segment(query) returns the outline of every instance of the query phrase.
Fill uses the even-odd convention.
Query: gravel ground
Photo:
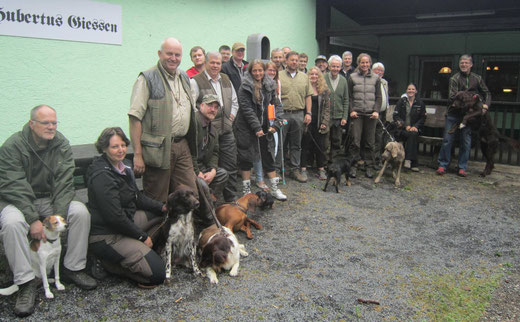
[[[401,178],[402,188],[394,188],[390,174],[377,187],[360,172],[351,187],[342,186],[339,194],[321,191],[324,183],[313,177],[304,185],[288,179],[282,189],[288,194],[289,202],[275,204],[275,209],[251,216],[265,227],[260,231],[253,230],[254,240],[248,240],[239,232],[238,239],[245,245],[250,257],[242,258],[238,277],[233,278],[224,273],[219,275],[219,285],[210,285],[208,280],[193,276],[186,268],[177,268],[170,283],[152,290],[140,290],[128,281],[113,277],[103,280],[96,291],[83,291],[72,285],[62,292],[54,291],[56,299],[46,300],[40,288],[35,312],[29,320],[260,320],[325,320],[356,319],[373,321],[382,320],[414,320],[423,318],[420,308],[413,304],[414,278],[419,275],[444,274],[504,272],[483,320],[519,320],[520,278],[518,248],[520,238],[519,167],[498,166],[493,176],[483,179],[476,175],[483,165],[472,163],[468,178],[460,178],[451,173],[442,177],[435,175],[433,170],[424,167],[420,173],[404,172]],[[12,320],[16,296],[0,298],[1,320]],[[381,305],[357,303],[360,298],[379,301]],[[4,284],[9,277],[3,272],[0,279]]]

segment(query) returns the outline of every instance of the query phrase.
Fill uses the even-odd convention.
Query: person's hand
[[[201,172],[199,172],[197,176],[202,179],[204,179],[204,174]]]
[[[229,119],[231,121],[233,121],[235,117],[233,114],[230,114]]]
[[[418,132],[418,129],[416,127],[412,127],[408,130],[415,132]]]
[[[325,130],[327,127],[327,125],[323,124],[321,124],[320,127],[320,129]]]
[[[482,114],[484,114],[488,112],[489,106],[487,104],[483,104]]]
[[[406,126],[405,129],[406,131],[410,131],[411,126],[410,128],[410,126]]]
[[[32,239],[37,240],[41,240],[45,242],[46,241],[46,237],[43,229],[43,225],[41,221],[39,220],[37,220],[30,225],[30,234]]]
[[[213,180],[216,175],[216,171],[217,170],[213,169],[210,171],[205,173],[203,178],[205,182],[209,185]]]
[[[350,117],[354,119],[358,118],[358,116],[357,112],[354,111],[350,113]]]
[[[343,119],[342,119],[340,123],[341,126],[344,126],[347,122],[347,120]]]
[[[311,123],[312,118],[310,114],[305,114],[304,120],[304,124],[307,125]]]
[[[161,209],[161,212],[164,213],[166,213],[168,211],[166,203],[164,204],[163,205]]]
[[[145,169],[145,164],[143,158],[141,154],[134,154],[134,160],[133,158],[134,166],[134,173],[138,176],[142,175],[144,173]]]
[[[372,119],[377,119],[379,117],[379,113],[377,112],[373,112],[370,117]]]
[[[256,132],[256,136],[259,137],[264,136],[265,135],[263,131],[264,130],[259,130],[261,131]]]
[[[153,247],[153,243],[150,237],[148,237],[144,242],[145,245],[151,249]]]
[[[271,133],[276,133],[276,128],[272,127],[269,127],[268,131]]]

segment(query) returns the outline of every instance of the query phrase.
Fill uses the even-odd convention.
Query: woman
[[[375,131],[381,105],[381,90],[380,79],[378,75],[371,72],[370,68],[372,64],[370,55],[362,52],[357,58],[358,67],[351,74],[348,80],[350,104],[350,114],[351,122],[349,131],[352,138],[349,150],[350,157],[354,160],[361,160],[361,142],[364,142],[364,160],[366,171],[365,175],[369,178],[373,178],[373,167],[375,160],[375,153],[374,149],[375,141]],[[355,172],[350,174],[355,177]]]
[[[244,77],[240,88],[238,94],[239,109],[235,123],[235,132],[238,154],[238,166],[241,171],[243,182],[243,190],[244,194],[250,193],[250,170],[257,155],[260,154],[263,168],[266,172],[269,179],[269,187],[273,196],[279,200],[287,200],[287,197],[277,188],[279,179],[276,175],[275,168],[275,149],[274,134],[279,130],[282,111],[280,102],[276,97],[276,83],[269,77],[265,77],[265,64],[260,60],[254,60],[248,67],[248,72]],[[271,125],[268,118],[268,105],[274,105],[276,118]]]
[[[396,105],[395,110],[393,115],[393,119],[400,124],[400,129],[396,135],[397,140],[405,142],[405,160],[404,167],[410,169],[415,172],[419,172],[417,159],[418,149],[418,138],[420,134],[426,118],[426,112],[425,105],[421,100],[417,98],[417,87],[412,83],[407,86],[406,95],[400,98]]]
[[[138,189],[132,169],[124,163],[129,140],[119,126],[103,130],[95,145],[101,156],[95,158],[87,170],[88,200],[88,207],[91,214],[91,228],[89,240],[89,250],[100,260],[103,267],[112,273],[125,276],[137,282],[139,287],[150,288],[162,284],[165,278],[165,264],[159,255],[152,250],[153,243],[146,231],[156,224],[161,222],[167,207],[161,202],[148,198]]]
[[[313,93],[311,97],[312,101],[312,120],[303,136],[302,149],[302,171],[306,171],[306,166],[312,166],[314,160],[316,160],[316,165],[319,171],[318,176],[320,180],[327,180],[327,175],[324,168],[326,164],[327,160],[325,152],[326,148],[325,146],[329,131],[330,111],[330,103],[329,90],[325,80],[319,68],[315,66],[307,70]]]

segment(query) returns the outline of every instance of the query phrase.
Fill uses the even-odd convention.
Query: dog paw
[[[231,270],[229,274],[230,276],[234,277],[238,276],[238,270],[236,271]]]
[[[213,284],[218,284],[219,281],[218,280],[216,277],[214,279],[211,275],[210,278],[210,283]]]
[[[466,125],[461,123],[459,127],[459,129],[463,129],[465,126]]]
[[[45,295],[47,299],[53,299],[54,297],[53,293],[50,291],[45,290]]]
[[[395,182],[395,186],[397,187],[401,187],[399,186],[401,185],[399,180]]]
[[[171,277],[171,273],[170,272],[166,272],[166,277],[165,278],[169,280]]]
[[[65,290],[65,286],[59,282],[58,281],[55,285],[57,290],[61,290],[59,291]]]

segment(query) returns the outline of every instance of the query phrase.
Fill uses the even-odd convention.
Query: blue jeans
[[[439,167],[447,169],[450,163],[451,159],[451,152],[454,138],[458,131],[460,134],[460,145],[458,161],[458,168],[462,170],[466,171],[468,159],[469,159],[471,147],[471,129],[467,126],[462,129],[458,129],[454,134],[449,134],[448,131],[456,124],[461,122],[462,118],[457,117],[448,115],[446,118],[444,131],[443,140],[441,148],[438,159]]]
[[[263,181],[262,161],[261,158],[258,158],[257,160],[253,162],[253,168],[255,173],[256,181],[257,183]]]

